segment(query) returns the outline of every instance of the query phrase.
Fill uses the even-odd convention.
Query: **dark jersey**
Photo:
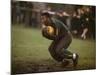
[[[47,23],[46,22],[46,26],[52,26],[54,29],[56,33],[56,30],[58,30],[58,34],[57,35],[55,34],[56,35],[52,37],[48,37],[45,32],[44,30],[43,35],[43,36],[47,38],[52,40],[56,38],[62,37],[62,36],[70,34],[70,32],[68,28],[64,23],[59,20],[55,18],[51,18],[51,21]],[[44,35],[44,33],[45,33],[45,34]],[[54,37],[54,38],[53,39],[53,37]]]
[[[57,19],[53,18],[51,18],[52,23],[53,22],[52,26],[53,24],[53,28],[54,26],[57,30],[58,28],[58,36],[66,35],[68,35],[66,34],[70,32],[67,26],[61,21]]]

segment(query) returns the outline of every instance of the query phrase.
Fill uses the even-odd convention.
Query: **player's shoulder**
[[[53,22],[54,23],[56,24],[60,22],[57,18],[53,17],[51,19]]]

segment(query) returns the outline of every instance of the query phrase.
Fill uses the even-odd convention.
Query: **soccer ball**
[[[49,35],[53,35],[54,33],[54,28],[51,26],[47,26],[47,32]]]
[[[42,29],[42,32],[43,36],[49,39],[53,40],[55,37],[55,29],[51,26],[46,26],[46,27]]]

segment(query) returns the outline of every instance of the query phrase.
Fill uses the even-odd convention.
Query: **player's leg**
[[[72,53],[66,49],[69,47],[69,46],[72,40],[72,37],[70,35],[66,35],[62,37],[57,44],[56,48],[56,52],[59,56],[63,58],[63,60],[70,59],[74,60],[73,61],[74,66],[76,66],[78,61],[78,55],[74,53]]]
[[[67,58],[71,58],[72,53],[69,51],[64,49],[67,49],[69,46],[72,40],[71,36],[67,35],[68,36],[65,35],[63,36],[61,37],[63,38],[60,38],[57,44],[55,45],[57,45],[55,49],[56,52],[60,57],[65,58],[66,57]]]
[[[72,40],[71,38],[69,38],[66,40],[66,37],[65,36],[62,36],[61,38],[58,39],[58,43],[56,45],[55,51],[57,55],[59,55],[60,58],[62,58],[61,63],[63,68],[64,67],[67,66],[69,63],[68,59],[71,59],[72,56],[71,55],[73,54],[70,51],[65,50],[65,48],[64,48],[65,46],[68,47],[70,44]],[[68,43],[66,44],[66,43]],[[67,46],[66,45],[67,45]],[[67,59],[67,60],[66,59]]]
[[[56,52],[55,49],[57,45],[58,41],[59,40],[54,40],[49,47],[49,51],[51,55],[55,60],[59,62],[62,61],[62,58],[60,57],[59,56]]]

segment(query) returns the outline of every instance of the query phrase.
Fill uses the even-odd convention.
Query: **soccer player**
[[[53,40],[53,41],[50,46],[49,49],[49,51],[52,57],[57,61],[63,63],[61,64],[65,66],[68,65],[69,61],[67,60],[70,59],[73,61],[73,65],[76,66],[78,62],[78,54],[74,53],[72,53],[69,51],[67,49],[71,43],[72,41],[72,36],[70,32],[65,24],[59,20],[58,20],[48,13],[46,12],[41,14],[42,28],[42,35],[47,38],[51,40]]]

